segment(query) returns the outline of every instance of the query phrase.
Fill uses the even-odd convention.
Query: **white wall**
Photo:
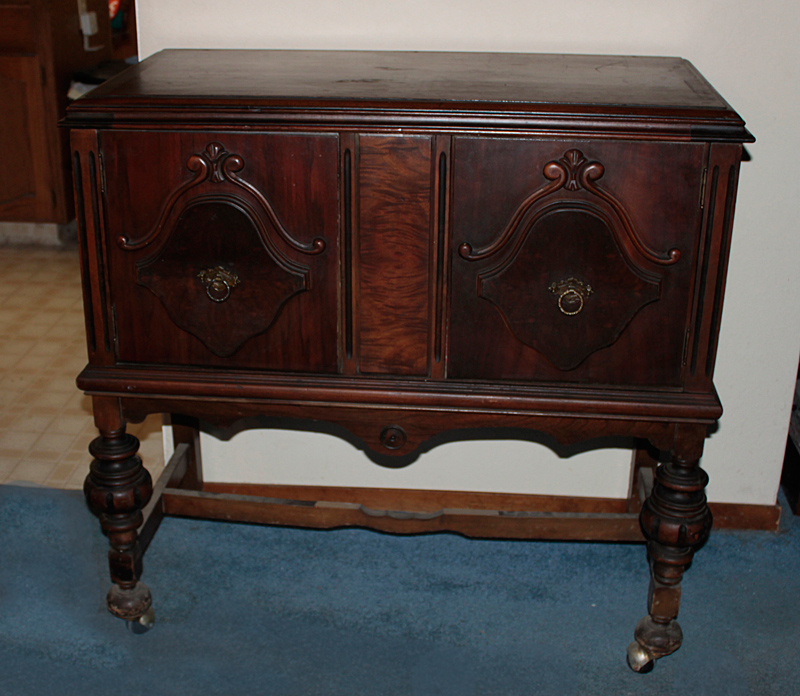
[[[743,164],[716,379],[725,410],[719,429],[707,443],[704,464],[710,475],[709,497],[716,501],[771,504],[776,498],[800,345],[800,284],[797,273],[795,160],[800,149],[800,80],[799,3],[787,0],[754,3],[743,0],[604,0],[559,0],[405,0],[295,0],[291,3],[259,0],[137,0],[141,57],[166,47],[215,47],[449,50],[678,55],[689,58],[745,119],[759,141],[748,148],[753,160]],[[321,436],[310,443],[297,434],[256,432],[224,444],[205,438],[206,477],[222,480],[488,490],[575,495],[625,496],[630,455],[620,450],[590,452],[562,460],[538,445],[517,442],[449,445],[433,451],[405,470],[381,469],[341,441]]]

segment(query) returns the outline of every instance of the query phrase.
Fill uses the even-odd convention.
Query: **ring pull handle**
[[[232,288],[240,284],[240,278],[234,273],[220,266],[215,267],[202,270],[197,276],[203,284],[210,299],[215,302],[224,302],[229,298]]]
[[[548,287],[550,291],[558,296],[558,306],[560,311],[564,314],[570,316],[577,315],[583,310],[586,298],[593,293],[591,286],[573,277],[553,283]]]

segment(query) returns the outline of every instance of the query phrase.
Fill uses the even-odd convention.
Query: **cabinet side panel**
[[[427,375],[430,318],[429,290],[431,203],[431,139],[426,137],[400,137],[362,136],[360,140],[358,173],[360,206],[359,242],[360,330],[360,372],[365,373],[387,373],[409,375]]]
[[[105,213],[97,132],[92,130],[72,130],[71,135],[72,157],[77,225],[83,283],[83,292],[87,339],[90,362],[95,365],[112,365],[115,361],[114,349],[116,338],[111,321],[107,280],[107,260],[104,242],[104,227]]]
[[[705,194],[702,239],[702,258],[698,268],[696,296],[692,322],[687,388],[691,391],[710,389],[722,316],[722,306],[733,222],[739,167],[742,155],[742,146],[738,144],[713,144],[710,149],[708,165],[708,182]]]

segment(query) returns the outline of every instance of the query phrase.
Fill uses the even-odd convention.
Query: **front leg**
[[[102,529],[110,542],[109,557],[110,574],[113,584],[107,595],[108,610],[117,617],[130,621],[139,621],[151,611],[152,598],[148,587],[139,581],[141,573],[141,552],[138,540],[138,530],[143,520],[142,509],[148,502],[152,493],[151,477],[136,454],[139,447],[138,438],[126,433],[118,399],[106,397],[93,397],[95,422],[101,435],[90,444],[89,450],[94,458],[84,485],[84,492],[90,509],[99,517]]]
[[[628,664],[634,671],[645,672],[651,670],[656,660],[677,650],[682,643],[682,631],[676,620],[680,604],[682,576],[691,564],[694,554],[707,540],[712,524],[712,516],[707,504],[705,490],[709,476],[698,466],[706,433],[706,426],[678,426],[671,461],[658,467],[653,491],[644,504],[640,516],[641,527],[646,538],[651,575],[648,603],[649,614],[639,621],[634,633],[635,641],[628,647]]]

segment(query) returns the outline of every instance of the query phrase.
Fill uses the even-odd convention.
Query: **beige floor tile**
[[[75,435],[63,434],[52,434],[45,431],[29,450],[25,457],[41,461],[46,461],[59,462],[67,451],[69,451],[75,439]]]
[[[36,374],[26,371],[17,371],[16,368],[13,368],[6,372],[4,376],[0,377],[0,392],[6,392],[21,393],[27,389],[37,376]]]
[[[73,448],[65,454],[62,459],[62,462],[67,463],[71,463],[82,466],[88,471],[91,460],[91,456],[88,451],[88,443],[87,446],[79,450]]]
[[[30,384],[28,389],[39,391],[50,391],[52,383],[57,378],[50,372],[49,367],[36,375]]]
[[[19,458],[8,458],[0,457],[0,484],[5,483],[7,479],[19,463]]]
[[[72,434],[77,437],[86,427],[94,428],[93,421],[90,414],[78,415],[65,415],[61,413],[51,421],[47,429],[49,433]]]
[[[22,296],[32,300],[47,299],[52,291],[52,283],[33,282],[35,281],[30,280],[26,283],[20,284],[15,290],[13,294],[18,296]]]
[[[87,363],[81,281],[77,250],[68,250],[6,247],[0,250],[0,269],[4,282],[0,287],[0,483],[14,480],[73,489],[81,489],[90,463],[89,444],[97,435],[91,412],[91,400],[77,389],[74,380]],[[154,478],[163,468],[163,452],[160,416],[154,416],[129,428],[141,441],[141,454]]]
[[[7,370],[13,368],[16,363],[21,359],[22,355],[8,354],[0,353],[0,371]]]
[[[8,309],[4,303],[0,309],[0,325],[11,327],[21,319],[25,320],[26,316],[25,313],[15,309]],[[3,282],[6,282],[5,277]]]
[[[18,338],[11,339],[7,338],[0,341],[0,354],[9,355],[23,356],[35,345],[35,341],[29,340],[22,340]]]
[[[89,446],[94,439],[98,437],[98,433],[92,424],[91,429],[85,429],[80,432],[73,441],[68,452],[69,457],[74,455],[77,459],[83,458],[88,464],[91,457],[88,452]]]
[[[16,431],[39,433],[49,432],[55,417],[54,415],[32,414],[28,411],[14,414],[7,429]],[[6,429],[1,427],[2,431]]]
[[[49,462],[55,464],[61,461],[63,454],[61,450],[44,448],[44,445],[36,445],[28,451],[25,456],[33,458],[38,462]]]
[[[72,394],[60,391],[48,391],[44,390],[40,391],[28,390],[19,400],[20,403],[25,402],[29,404],[44,407],[51,407],[61,409],[66,408],[72,399]]]
[[[49,364],[49,356],[43,355],[33,355],[29,350],[17,363],[14,368],[15,371],[37,372],[45,369]]]
[[[30,305],[30,299],[15,294],[11,294],[3,299],[3,308],[8,311],[20,310],[24,311],[28,309]],[[5,277],[3,282],[6,282]]]
[[[75,305],[77,297],[54,296],[49,298],[42,303],[43,308],[47,310],[62,310],[71,308]]]
[[[68,310],[62,313],[62,315],[58,322],[52,328],[59,326],[63,326],[76,329],[77,333],[71,336],[68,340],[84,345],[85,337],[85,319],[83,311],[77,312],[72,310]]]
[[[28,413],[37,416],[49,416],[53,418],[59,415],[63,410],[55,407],[36,404],[34,404],[28,408]]]
[[[88,355],[85,347],[82,342],[81,345],[74,355],[63,353],[54,357],[50,362],[50,367],[55,368],[66,374],[76,378],[81,371],[86,367],[88,360]]]
[[[73,462],[60,462],[50,475],[45,483],[48,486],[56,488],[63,488],[72,477],[79,465]]]
[[[65,408],[65,412],[80,413],[92,413],[92,405],[91,398],[76,388],[75,393],[70,398]]]
[[[57,372],[53,374],[48,370],[44,375],[38,378],[31,383],[30,388],[35,389],[39,389],[52,392],[66,393],[70,396],[74,395],[77,390],[74,378],[69,375],[64,375]]]
[[[0,413],[15,413],[20,409],[13,404],[22,392],[18,391],[13,391],[1,388],[0,389]]]
[[[59,322],[63,315],[63,312],[56,310],[41,310],[27,316],[26,318],[26,322],[34,325],[40,325],[48,327],[52,327]]]
[[[44,339],[38,341],[32,346],[28,352],[29,355],[36,356],[57,356],[62,354],[65,347],[63,342],[58,340],[52,340]]]
[[[0,459],[12,459],[16,461],[20,461],[28,451],[29,447],[13,447],[9,446],[7,447],[0,447]]]
[[[50,477],[56,466],[56,462],[40,461],[29,459],[23,459],[16,466],[7,478],[7,482],[29,482],[44,485],[45,481]]]
[[[58,487],[68,491],[83,491],[83,483],[86,479],[87,471],[76,471],[65,481],[63,486]]]
[[[59,323],[45,329],[41,335],[51,340],[56,339],[61,341],[74,338],[78,336],[82,338],[83,327],[74,325],[71,323]]]
[[[12,430],[6,432],[0,433],[0,457],[5,456],[1,453],[3,449],[21,450],[26,451],[36,442],[42,433],[30,432],[24,432]]]
[[[22,340],[37,340],[49,334],[49,333],[54,328],[46,324],[39,324],[30,322],[26,319],[17,326],[15,330],[15,335]]]

